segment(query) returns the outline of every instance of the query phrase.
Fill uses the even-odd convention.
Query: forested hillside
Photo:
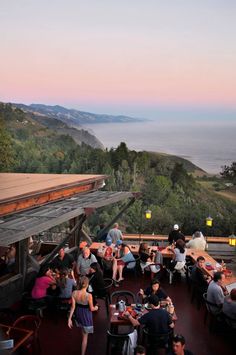
[[[111,190],[121,190],[142,191],[142,197],[129,209],[120,222],[123,230],[135,233],[143,232],[167,234],[172,224],[178,223],[185,234],[191,234],[196,227],[201,228],[204,233],[218,235],[229,235],[236,223],[235,208],[235,203],[220,197],[216,196],[214,192],[202,187],[186,169],[193,169],[193,166],[168,156],[145,152],[129,151],[125,143],[121,143],[116,149],[107,150],[95,149],[84,144],[78,145],[69,135],[60,135],[46,127],[32,116],[28,116],[18,108],[12,108],[11,105],[0,104],[0,139],[1,143],[0,158],[0,171],[50,173],[87,173],[106,174],[110,176],[104,189]],[[96,225],[110,220],[119,210],[119,206],[117,205],[95,213],[89,220],[89,226],[92,234]],[[205,218],[210,214],[214,221],[212,230],[206,230]],[[144,218],[144,212],[147,208],[152,210],[152,219],[147,222]]]

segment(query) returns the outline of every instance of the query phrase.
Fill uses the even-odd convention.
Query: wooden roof
[[[74,196],[63,200],[62,201],[52,202],[46,205],[34,208],[26,211],[20,212],[14,215],[5,217],[0,220],[0,246],[7,246],[13,243],[27,238],[33,235],[49,229],[81,214],[86,213],[86,209],[93,208],[95,209],[101,207],[117,202],[123,199],[134,197],[134,194],[130,192],[120,192],[98,191],[75,195]]]
[[[0,173],[0,216],[29,208],[71,196],[80,192],[92,191],[102,187],[102,182],[108,177],[104,175],[95,175],[85,174],[81,175],[77,174],[36,174],[14,173]]]

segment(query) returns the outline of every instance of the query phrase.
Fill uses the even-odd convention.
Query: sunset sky
[[[0,68],[0,101],[10,102],[58,104],[91,112],[125,114],[153,118],[160,112],[217,112],[219,116],[230,115],[235,118],[236,103],[236,0],[118,0],[0,0],[1,63]]]

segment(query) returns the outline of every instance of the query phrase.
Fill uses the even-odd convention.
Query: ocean
[[[145,122],[123,123],[106,123],[85,125],[87,128],[95,134],[105,147],[109,148],[118,146],[120,142],[125,142],[129,149],[140,151],[144,150],[149,151],[166,153],[179,156],[187,159],[210,174],[217,174],[222,170],[221,167],[225,165],[229,165],[236,160],[236,122],[200,122],[180,123],[170,122],[143,121]]]

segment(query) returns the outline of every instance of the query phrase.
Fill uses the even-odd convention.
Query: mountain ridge
[[[79,110],[73,109],[69,109],[59,105],[55,105],[33,104],[27,105],[19,103],[14,103],[13,105],[24,110],[30,111],[34,113],[44,114],[50,117],[56,118],[72,126],[78,126],[89,124],[101,123],[128,122],[140,122],[145,121],[142,119],[134,118],[124,115],[97,114]]]

